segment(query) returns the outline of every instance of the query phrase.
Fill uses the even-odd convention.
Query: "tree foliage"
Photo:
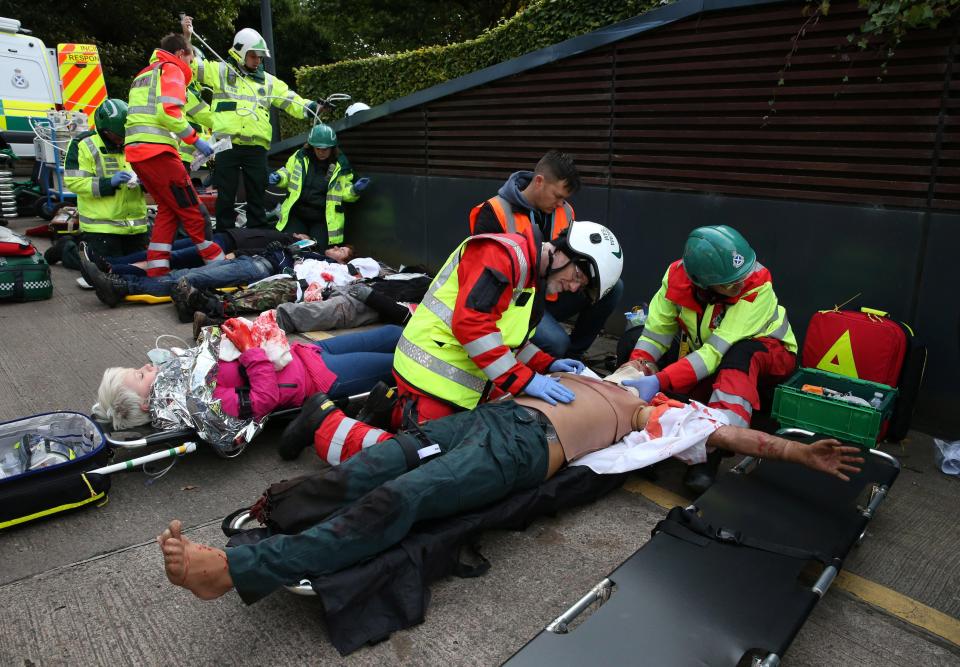
[[[530,4],[529,0],[420,0],[414,4],[408,0],[304,0],[318,19],[317,28],[333,46],[334,54],[338,60],[401,52],[425,46],[450,44],[475,37],[485,30],[494,27],[501,19],[512,17],[522,8]]]

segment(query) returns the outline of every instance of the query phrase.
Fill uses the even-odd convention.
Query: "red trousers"
[[[195,245],[205,263],[226,259],[222,249],[214,242],[205,238],[205,220],[200,210],[198,197],[184,166],[177,154],[170,152],[163,152],[145,160],[131,162],[132,167],[148,192],[158,204],[158,210],[150,242],[148,246],[146,269],[148,277],[158,277],[170,272],[170,254],[179,223]]]
[[[786,380],[796,369],[796,355],[788,351],[780,341],[772,338],[757,338],[738,342],[727,351],[716,374],[712,378],[712,392],[707,403],[708,407],[722,410],[730,417],[732,425],[746,427],[750,425],[753,411],[760,408],[758,385],[772,386]],[[690,395],[695,398],[699,385]]]

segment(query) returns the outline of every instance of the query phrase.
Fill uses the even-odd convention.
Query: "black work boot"
[[[188,323],[193,321],[193,317],[194,309],[190,307],[189,300],[189,294],[193,289],[185,275],[178,280],[171,291],[171,299],[177,312],[178,318],[181,323]]]
[[[715,480],[722,455],[719,450],[715,450],[707,455],[707,461],[704,463],[691,465],[687,469],[683,482],[686,487],[697,494],[698,496],[702,494],[712,485]]]
[[[99,300],[113,309],[126,296],[130,294],[129,286],[122,277],[114,274],[106,274],[101,271],[88,259],[81,253],[80,258],[83,276],[88,283],[93,287]]]
[[[369,425],[385,430],[390,430],[390,422],[396,399],[396,391],[380,380],[371,390],[363,406],[357,415],[356,419]]]
[[[48,265],[54,265],[61,261],[64,249],[68,241],[73,241],[67,237],[61,237],[54,242],[48,249],[44,251],[43,256]]]
[[[315,432],[330,413],[338,409],[325,393],[319,392],[309,397],[303,404],[299,415],[287,425],[283,432],[278,451],[283,460],[293,460],[297,458],[302,450],[313,443]]]

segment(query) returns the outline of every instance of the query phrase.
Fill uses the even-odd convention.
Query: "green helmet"
[[[335,131],[327,125],[323,124],[317,124],[311,130],[308,137],[308,142],[310,146],[317,148],[331,148],[337,146],[337,136]]]
[[[96,110],[94,114],[94,123],[98,131],[108,130],[123,138],[125,133],[124,129],[128,111],[128,104],[123,100],[115,98],[109,98],[104,101]]]
[[[692,231],[687,239],[682,258],[684,269],[694,284],[702,288],[707,288],[714,285],[724,285],[738,282],[751,273],[756,262],[756,254],[741,234],[731,227],[724,225],[700,227]]]

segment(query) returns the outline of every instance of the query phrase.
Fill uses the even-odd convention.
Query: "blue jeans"
[[[544,315],[537,327],[532,342],[546,352],[557,358],[571,357],[578,358],[584,354],[599,334],[606,321],[618,307],[624,288],[622,280],[618,280],[609,293],[592,305],[586,295],[579,291],[574,293],[566,292],[560,294],[557,301],[548,301]],[[571,317],[578,314],[572,333],[569,336],[559,323]]]
[[[204,266],[204,262],[192,241],[188,238],[174,240],[170,261],[171,269],[185,269],[196,268]],[[111,266],[111,272],[126,275],[145,275],[145,271],[137,267],[127,266],[139,262],[146,262],[146,250],[122,256],[105,258]],[[230,247],[231,242],[227,238],[227,234],[218,234],[213,235],[213,240],[222,248]]]
[[[242,256],[235,259],[219,261],[192,269],[180,269],[163,276],[151,278],[145,276],[123,275],[131,294],[148,294],[156,296],[170,296],[172,289],[179,279],[186,276],[190,284],[197,289],[211,289],[230,286],[245,285],[268,277],[274,274],[272,263],[261,257]]]
[[[377,381],[392,383],[392,370],[394,351],[398,343],[402,330],[401,326],[390,325],[367,331],[337,336],[317,343],[322,358],[327,368],[338,377],[327,393],[331,396],[337,398],[368,392]]]

